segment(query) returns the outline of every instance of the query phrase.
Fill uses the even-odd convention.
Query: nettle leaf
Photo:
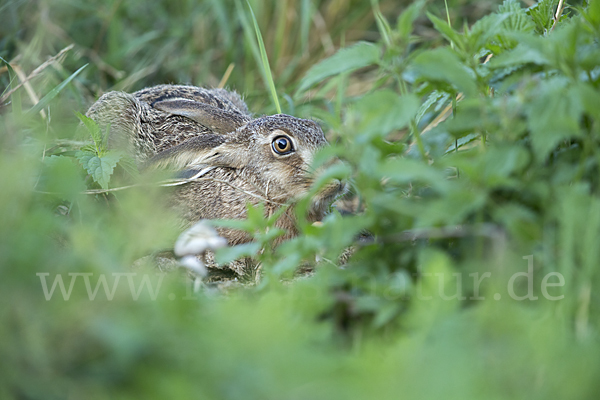
[[[417,97],[411,94],[410,95],[400,96],[391,90],[385,89],[364,96],[355,104],[355,109],[360,115],[360,122],[357,131],[369,137],[376,135],[384,136],[395,130],[401,129],[407,126],[416,115],[418,111],[420,102]]]
[[[430,186],[435,190],[441,193],[445,193],[450,189],[450,185],[444,173],[434,167],[420,161],[405,158],[387,160],[378,166],[378,175],[385,178],[393,183],[403,185],[415,183],[419,182]]]
[[[269,243],[279,237],[283,236],[286,232],[286,230],[278,228],[268,228],[264,233],[255,234],[257,242],[262,243]]]
[[[251,242],[229,247],[224,247],[217,250],[215,254],[215,258],[218,264],[223,265],[230,263],[235,260],[245,257],[252,257],[257,255],[261,248],[260,243],[255,242]]]
[[[96,154],[96,148],[95,146],[91,144],[88,144],[83,146],[78,150],[85,152],[91,152],[95,154]]]
[[[218,219],[216,220],[211,220],[211,224],[217,227],[223,227],[227,228],[240,230],[251,233],[257,229],[254,224],[247,219]]]
[[[526,12],[530,16],[532,20],[535,25],[535,29],[538,34],[544,34],[551,26],[553,22],[553,13],[559,1],[560,0],[540,0],[532,6],[528,8]]]
[[[467,145],[476,140],[480,138],[480,134],[472,133],[465,136],[455,140],[455,141],[451,146],[446,149],[445,154],[458,151],[457,150],[457,149],[461,149],[463,146]]]
[[[490,49],[496,47],[500,50],[504,48],[513,48],[517,42],[511,37],[507,37],[506,34],[512,32],[528,33],[535,29],[535,25],[525,11],[516,0],[505,0],[503,4],[498,8],[498,12],[487,16],[477,21],[468,34],[471,50],[476,52],[484,48]]]
[[[96,149],[96,154],[99,156],[104,149],[104,144],[103,137],[98,124],[92,119],[78,112],[75,112],[76,115],[84,125],[92,138]]]
[[[281,256],[275,264],[271,267],[270,271],[277,276],[282,276],[288,274],[293,273],[300,264],[302,260],[302,255],[299,250],[295,249],[291,246],[286,246],[285,248],[282,246],[278,248],[278,252],[286,255],[285,256]],[[288,248],[294,249],[287,254],[283,251],[279,251]],[[283,244],[296,244],[292,241],[290,242],[286,242]]]
[[[453,85],[467,96],[476,96],[478,92],[476,83],[474,73],[467,68],[453,51],[447,48],[439,48],[432,50],[423,52],[414,59],[412,67],[415,73],[423,77],[433,80],[445,82]]]
[[[570,87],[570,93],[573,101],[580,101],[583,108],[588,114],[589,116],[593,117],[597,120],[599,119],[598,108],[600,104],[600,94],[593,86],[579,82]]]
[[[504,23],[510,16],[506,14],[503,15],[499,14],[493,14],[486,16],[476,22],[472,27],[468,34],[469,46],[472,52],[478,52],[483,48],[488,46],[491,39],[499,33],[501,32]]]
[[[445,194],[443,197],[427,202],[426,207],[426,211],[419,215],[418,219],[415,223],[416,227],[427,227],[439,225],[450,225],[459,224],[482,208],[486,204],[487,194],[485,191],[478,188],[465,186],[461,187],[457,185],[454,189]]]
[[[247,209],[247,220],[255,227],[260,227],[264,229],[269,225],[265,217],[264,203],[260,203],[255,206],[248,202],[246,209]]]
[[[45,191],[58,194],[63,198],[69,200],[74,200],[81,192],[85,190],[85,185],[81,176],[81,171],[72,158],[63,156],[57,156],[53,155],[44,159],[44,168],[42,176],[42,186]]]
[[[488,101],[476,99],[466,99],[459,103],[456,115],[441,122],[438,126],[444,129],[456,139],[458,139],[472,133],[484,132],[487,130],[494,130],[497,117],[489,108]]]
[[[336,163],[331,166],[321,173],[318,176],[313,185],[312,191],[318,191],[334,179],[344,180],[348,179],[352,171],[350,166],[345,163]]]
[[[88,151],[80,151],[75,155],[81,164],[92,177],[94,181],[98,183],[103,189],[107,189],[110,178],[117,164],[123,155],[117,152],[108,152],[100,157],[95,153]]]
[[[386,19],[381,13],[376,3],[373,3],[373,11],[379,31],[383,39],[387,46],[391,46],[391,40],[392,32],[389,23]]]
[[[531,18],[527,14],[526,10],[522,8],[519,2],[515,0],[505,0],[503,4],[498,9],[498,14],[505,14],[507,17],[502,24],[504,29],[516,32],[530,32],[535,29],[535,25]]]
[[[490,147],[487,151],[484,157],[481,158],[480,168],[478,168],[476,179],[481,179],[482,183],[489,187],[492,187],[508,183],[508,178],[514,173],[522,169],[529,161],[529,154],[523,146],[509,145],[503,145],[505,146]]]
[[[415,2],[414,2],[406,9],[401,13],[397,20],[396,29],[401,38],[408,38],[413,30],[413,26],[414,22],[420,15],[425,2],[420,0]]]
[[[379,328],[383,326],[389,322],[395,317],[399,314],[402,309],[402,305],[398,302],[391,301],[384,304],[378,306],[375,316],[372,322],[372,326],[375,328]]]
[[[444,155],[450,146],[455,147],[456,139],[440,124],[421,136],[422,142],[426,152],[428,154],[434,159],[436,159]],[[414,157],[419,157],[420,152],[418,150],[417,146],[413,145],[409,154]]]
[[[366,42],[360,42],[352,46],[339,50],[337,53],[315,65],[310,69],[300,83],[298,92],[301,92],[324,80],[325,78],[345,72],[353,71],[358,69],[372,65],[377,64],[380,58],[380,49],[377,45]]]
[[[578,95],[555,79],[544,82],[534,98],[526,106],[526,112],[528,119],[528,126],[531,131],[532,144],[536,155],[542,160],[564,140],[582,135],[578,122],[583,111],[583,107]]]
[[[86,169],[90,159],[95,156],[96,156],[96,154],[93,150],[89,150],[85,149],[87,150],[81,150],[76,153],[75,156],[79,161],[82,166]]]
[[[591,24],[597,28],[599,28],[600,26],[600,3],[596,1],[590,1],[587,8],[585,13],[582,13],[582,14],[586,20],[590,22]]]
[[[427,99],[420,107],[416,117],[416,123],[418,124],[430,108],[434,104],[438,103],[438,100],[442,100],[442,103],[444,103],[448,100],[449,96],[447,93],[436,90],[429,94]]]
[[[512,50],[499,55],[493,58],[489,64],[489,67],[493,69],[509,67],[516,67],[525,64],[546,65],[550,63],[548,59],[539,48],[537,48],[523,44],[520,44]]]
[[[435,29],[443,35],[449,42],[453,43],[460,49],[464,51],[465,49],[464,37],[460,33],[456,31],[445,21],[441,19],[430,13],[427,13],[427,16],[433,24]]]
[[[338,253],[351,244],[356,238],[360,231],[367,228],[372,221],[364,215],[342,216],[338,213],[331,213],[324,218],[322,227],[316,229],[315,236],[318,237],[317,243],[322,248],[329,247],[334,253]]]
[[[139,177],[140,174],[136,163],[134,159],[130,156],[126,155],[122,155],[120,161],[119,159],[118,165],[130,175],[135,178]]]

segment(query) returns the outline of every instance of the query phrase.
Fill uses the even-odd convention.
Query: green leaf
[[[401,129],[409,125],[410,121],[415,117],[419,108],[419,101],[417,97],[412,94],[401,96],[388,89],[384,89],[364,96],[355,104],[355,110],[359,113],[360,119],[358,130],[360,134],[369,137],[373,135],[379,135],[384,136],[395,130]]]
[[[505,14],[507,18],[502,25],[504,29],[515,32],[532,32],[535,28],[535,24],[527,13],[525,9],[523,9],[517,0],[505,0],[503,4],[498,9],[498,14]]]
[[[56,193],[66,200],[72,201],[82,192],[86,189],[85,185],[81,176],[81,170],[74,162],[72,158],[63,156],[51,156],[44,159],[43,190],[52,193]]]
[[[47,94],[35,105],[28,111],[28,115],[33,115],[37,113],[44,108],[65,88],[83,69],[87,67],[88,64],[86,64],[80,68],[72,74],[66,79]]]
[[[594,118],[599,119],[598,108],[600,104],[600,94],[593,86],[579,82],[570,87],[571,102],[581,102],[582,107],[588,115]]]
[[[291,273],[297,269],[299,265],[302,260],[302,256],[298,251],[294,251],[288,255],[279,259],[272,267],[270,271],[276,275],[281,276],[287,273]]]
[[[371,65],[378,63],[380,56],[380,48],[372,43],[361,42],[351,46],[340,50],[335,54],[309,69],[307,73],[300,83],[298,92],[302,92],[325,79],[325,78],[345,72],[352,71]]]
[[[458,153],[450,153],[439,164],[449,167],[456,167],[460,172],[461,178],[465,178],[474,182],[479,186],[492,188],[497,187],[507,187],[512,185],[516,180],[512,177],[517,177],[521,175],[521,171],[527,166],[530,161],[530,153],[524,145],[500,143],[496,145],[487,147],[482,151],[471,148]]]
[[[502,48],[511,48],[515,46],[517,42],[510,36],[506,35],[510,33],[527,33],[532,32],[535,28],[535,24],[531,18],[516,0],[505,0],[503,4],[499,6],[498,11],[481,19],[474,24],[469,35],[472,50],[477,51],[483,48],[489,48],[498,45]]]
[[[388,323],[395,317],[398,315],[402,308],[401,303],[395,302],[388,302],[385,304],[377,307],[375,317],[372,322],[372,326],[375,328],[380,328]]]
[[[409,184],[418,182],[430,185],[435,189],[441,192],[445,192],[449,190],[450,186],[445,176],[440,170],[421,161],[405,158],[400,159],[393,159],[389,160],[379,165],[378,173],[392,182],[399,184]]]
[[[389,46],[391,45],[391,28],[388,22],[382,14],[379,8],[378,4],[376,0],[372,0],[372,5],[373,13],[375,17],[378,29],[386,45]]]
[[[509,17],[509,15],[491,14],[480,19],[474,24],[468,33],[468,37],[469,47],[472,52],[477,52],[489,46],[492,38],[501,32],[504,21]]]
[[[421,121],[422,118],[432,105],[439,101],[437,100],[443,99],[444,102],[448,100],[449,94],[442,92],[436,90],[431,93],[428,97],[426,101],[422,103],[417,114],[415,119],[417,124]]]
[[[100,157],[94,153],[85,151],[81,151],[76,154],[76,157],[82,165],[92,177],[103,189],[107,189],[110,178],[118,162],[121,158],[121,154],[117,152],[109,152]]]
[[[137,179],[140,175],[137,165],[134,159],[130,156],[126,155],[122,155],[120,161],[119,159],[118,165],[124,169],[128,174]]]
[[[338,162],[328,168],[319,175],[313,184],[313,190],[320,189],[328,183],[333,179],[344,180],[348,178],[352,171],[349,165],[345,163]]]
[[[419,215],[417,226],[424,227],[439,225],[450,225],[459,224],[482,208],[486,202],[486,192],[477,188],[464,188],[460,189],[456,187],[444,194],[444,197],[428,202],[426,211],[423,215]]]
[[[240,230],[251,233],[256,229],[253,223],[247,219],[217,219],[215,220],[211,220],[211,224],[218,227],[223,227],[233,229]]]
[[[439,48],[432,50],[423,52],[414,59],[412,67],[415,73],[423,77],[433,80],[442,81],[455,86],[458,90],[462,92],[467,96],[476,96],[478,92],[475,80],[474,75],[459,59],[456,54],[447,48]]]
[[[246,209],[247,209],[247,219],[250,224],[254,227],[266,228],[267,224],[266,223],[264,207],[264,203],[260,203],[255,206],[248,202]]]
[[[538,93],[526,107],[526,113],[528,117],[528,126],[531,131],[532,144],[536,155],[539,159],[544,160],[552,150],[564,140],[581,135],[578,121],[582,111],[582,104],[578,99],[578,95],[561,86],[556,79],[544,83],[540,88]]]
[[[83,146],[78,150],[85,152],[91,152],[95,154],[97,150],[95,146],[91,144],[87,144]]]
[[[252,257],[256,255],[259,251],[261,247],[260,243],[255,242],[251,242],[234,246],[221,248],[216,251],[215,255],[215,259],[219,265],[224,265],[241,258],[246,257]]]
[[[273,241],[275,239],[283,235],[287,232],[283,229],[271,227],[264,232],[256,235],[256,240],[260,243],[269,243]]]
[[[474,172],[474,179],[480,179],[485,186],[492,187],[507,184],[509,177],[513,174],[517,173],[526,165],[529,160],[529,154],[524,147],[516,145],[503,145],[489,148],[482,160],[481,164],[477,166]]]
[[[455,142],[445,151],[446,155],[447,153],[456,152],[457,148],[460,149],[464,146],[480,138],[480,134],[472,133],[455,140]]]
[[[553,22],[553,12],[557,5],[560,0],[541,0],[536,3],[532,6],[527,9],[527,13],[531,18],[535,25],[536,32],[539,34],[544,34],[551,26]]]
[[[427,16],[433,24],[435,29],[443,35],[450,43],[454,43],[459,49],[464,49],[464,40],[461,34],[456,31],[445,21],[441,19],[430,13],[427,13]]]
[[[472,133],[481,132],[490,129],[495,129],[494,123],[497,117],[495,114],[490,111],[490,107],[485,99],[476,99],[470,98],[462,101],[458,104],[456,115],[440,123],[437,127],[446,131],[456,139],[458,139]]]
[[[102,135],[100,129],[99,125],[92,119],[78,112],[75,112],[76,115],[85,126],[93,141],[95,146],[96,155],[101,155],[104,150],[103,142],[104,143]]]
[[[396,28],[401,38],[408,39],[410,35],[413,30],[413,26],[414,22],[419,16],[425,2],[421,0],[417,0],[419,1],[412,2],[412,4],[400,14],[397,21]]]
[[[584,16],[594,27],[595,25],[596,29],[600,28],[600,3],[597,1],[590,1],[589,3],[588,1],[588,6],[586,12],[585,11]]]
[[[512,50],[501,54],[493,58],[488,65],[489,67],[494,69],[515,66],[519,66],[525,64],[545,65],[549,64],[549,61],[545,55],[537,48],[522,44],[520,44]]]
[[[320,248],[328,248],[338,253],[332,257],[338,258],[339,252],[351,245],[361,230],[366,229],[371,222],[365,215],[342,216],[338,213],[332,212],[323,219],[323,225],[318,228],[310,226],[310,229],[314,229],[314,234],[317,239]]]

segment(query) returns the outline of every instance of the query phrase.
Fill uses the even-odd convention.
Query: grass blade
[[[4,62],[7,68],[9,75],[10,86],[13,90],[11,102],[12,106],[13,113],[17,116],[21,114],[22,107],[21,106],[21,99],[20,92],[15,90],[19,85],[16,72],[15,72],[10,64],[4,58],[0,57],[0,60]],[[8,90],[8,87],[5,89]]]
[[[375,17],[378,28],[383,39],[387,46],[391,46],[391,28],[389,24],[385,18],[382,14],[379,7],[378,0],[371,0],[373,13]]]
[[[246,14],[240,1],[236,0],[235,3],[237,12],[245,35],[251,48],[253,54],[258,64],[260,61],[260,52],[258,47],[255,41],[252,36],[251,31],[252,33],[252,28],[247,18]]]
[[[32,115],[37,113],[48,105],[68,84],[85,68],[86,68],[88,64],[86,64],[80,68],[72,74],[66,79],[47,94],[35,105],[26,113]]]
[[[309,34],[312,17],[312,11],[311,4],[310,0],[302,0],[301,5],[300,31],[301,55],[308,55]]]
[[[281,107],[278,99],[276,90],[271,71],[269,62],[263,40],[257,21],[251,6],[249,2],[247,1],[248,6],[250,10],[259,47],[260,52],[260,56],[264,73],[265,84],[269,87],[272,99],[278,114],[281,113]]]

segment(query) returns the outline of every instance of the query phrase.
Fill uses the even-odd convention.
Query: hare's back
[[[171,99],[185,99],[208,105],[222,110],[249,117],[250,114],[247,106],[238,93],[222,89],[208,89],[200,87],[180,85],[161,85],[143,89],[132,94],[141,102],[146,103],[151,106],[158,102]]]

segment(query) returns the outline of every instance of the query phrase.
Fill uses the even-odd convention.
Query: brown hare
[[[246,105],[237,93],[221,89],[208,89],[190,86],[162,85],[144,89],[134,93],[110,92],[103,95],[86,114],[103,126],[110,126],[109,147],[127,149],[142,168],[164,168],[178,171],[180,177],[194,178],[188,183],[175,187],[173,203],[181,216],[184,228],[202,219],[245,219],[247,202],[256,205],[264,202],[266,213],[270,215],[283,204],[291,205],[277,222],[277,226],[286,230],[287,234],[282,239],[290,238],[297,233],[293,208],[295,200],[307,194],[315,177],[310,166],[316,151],[328,145],[320,126],[312,121],[281,114],[252,118]],[[345,188],[342,182],[334,180],[313,198],[307,217],[311,221],[321,220],[330,204]],[[252,240],[245,232],[220,228],[219,232],[232,246]]]

